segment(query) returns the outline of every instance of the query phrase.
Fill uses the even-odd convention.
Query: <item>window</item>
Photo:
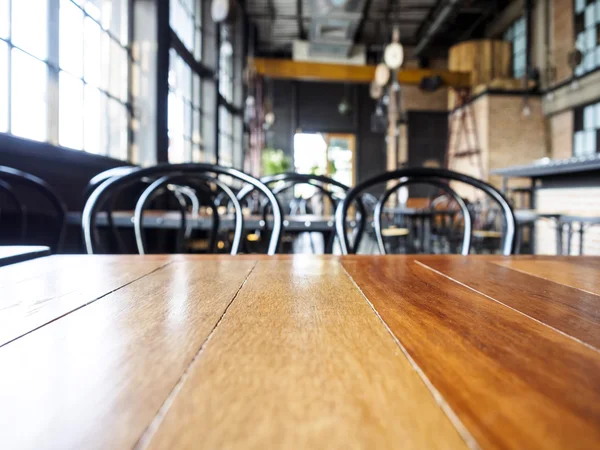
[[[231,104],[233,100],[233,86],[234,82],[233,67],[233,54],[234,48],[228,34],[228,28],[225,26],[221,26],[221,45],[219,57],[219,92],[226,101]]]
[[[201,129],[202,123],[202,110],[201,106],[202,92],[202,80],[200,74],[196,73],[186,61],[190,59],[201,60],[202,54],[202,0],[170,0],[170,25],[173,32],[177,35],[186,48],[181,51],[187,55],[179,54],[175,48],[171,48],[170,53],[168,110],[169,157],[169,162],[173,163],[194,162],[205,162],[204,146]]]
[[[580,108],[574,109],[574,135],[573,150],[574,156],[584,156],[593,155],[600,152],[600,102]]]
[[[129,0],[61,0],[53,2],[46,0],[0,0],[0,132],[7,132],[18,136],[127,160],[129,152],[129,71],[130,67],[128,22]]]
[[[47,140],[48,107],[47,103],[48,91],[48,34],[47,25],[48,21],[47,0],[33,0],[29,2],[12,1],[0,0],[0,132],[9,132],[18,136],[41,141]]]
[[[583,55],[581,64],[575,68],[575,75],[580,76],[595,69],[600,66],[600,0],[575,0],[575,28],[576,48],[580,50]]]
[[[170,25],[172,29],[197,61],[202,61],[202,0],[170,0]]]
[[[234,84],[233,63],[233,45],[230,39],[228,26],[221,26],[220,31],[220,35],[221,43],[219,55],[219,93],[225,103],[231,105],[233,102],[233,88]],[[224,105],[219,106],[219,150],[220,164],[226,166],[233,166],[234,145],[240,144],[234,138],[234,120],[232,112]]]
[[[127,27],[128,0],[61,0],[59,22],[59,144],[67,147],[85,150],[89,152],[121,159],[128,159],[129,144],[128,139],[129,117],[128,92],[128,74],[130,69],[129,44],[129,31]]]
[[[169,161],[173,163],[179,163],[192,161],[199,162],[204,161],[201,133],[201,110],[200,106],[201,92],[201,80],[199,75],[194,73],[191,68],[187,65],[173,48],[170,52],[169,87],[168,114],[169,146]]]
[[[503,36],[504,40],[512,42],[512,52],[513,74],[513,78],[521,78],[525,75],[527,60],[526,51],[527,53],[527,25],[525,17],[521,17],[511,24],[505,32]]]
[[[219,163],[224,166],[233,166],[234,142],[234,126],[233,115],[224,104],[219,107]]]

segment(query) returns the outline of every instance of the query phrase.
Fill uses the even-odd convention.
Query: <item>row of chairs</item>
[[[332,253],[336,236],[341,254],[354,253],[358,251],[365,236],[375,242],[380,253],[386,253],[385,236],[385,204],[401,188],[416,184],[426,184],[436,187],[461,219],[453,222],[453,227],[459,230],[460,238],[459,253],[468,254],[471,250],[474,215],[473,205],[461,197],[449,182],[465,183],[485,193],[503,217],[502,253],[511,254],[515,232],[515,219],[510,205],[501,193],[489,184],[466,175],[442,169],[408,168],[384,173],[371,178],[351,189],[343,184],[325,176],[289,173],[258,179],[236,169],[208,164],[165,164],[146,168],[132,167],[119,167],[102,173],[92,179],[85,193],[85,205],[81,220],[85,249],[89,254],[107,251],[104,237],[112,241],[109,252],[125,252],[125,242],[114,217],[115,211],[133,210],[133,228],[136,251],[140,253],[149,253],[148,231],[144,227],[147,210],[151,208],[176,210],[179,218],[175,252],[183,252],[195,229],[191,221],[201,219],[211,224],[203,231],[206,252],[215,252],[226,243],[231,254],[253,250],[247,247],[250,235],[264,244],[266,253],[275,254],[280,250],[285,229],[285,216],[312,213],[323,215],[335,213],[335,224],[324,240],[326,253]],[[66,211],[63,204],[51,187],[38,178],[7,168],[0,168],[0,181],[7,183],[10,177],[23,177],[50,193],[49,198],[57,211],[59,233],[52,249],[58,250],[64,234],[64,219]],[[249,212],[262,218],[259,229],[248,229],[244,222]],[[298,185],[309,186],[310,195],[298,195]],[[98,217],[105,214],[107,226],[99,232]],[[224,231],[220,229],[225,215],[232,225]],[[12,191],[0,183],[0,193]],[[370,192],[378,187],[382,195],[376,196]]]

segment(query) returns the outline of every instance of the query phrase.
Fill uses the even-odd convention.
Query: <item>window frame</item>
[[[572,4],[573,10],[573,43],[574,47],[580,50],[583,56],[581,64],[576,67],[573,71],[573,77],[580,78],[599,70],[600,70],[600,0],[595,0],[588,4],[587,0],[582,0],[584,4],[582,12],[577,12],[577,7],[580,0],[573,0]],[[588,31],[594,27],[596,41],[593,48],[587,48],[586,40]],[[594,18],[592,26],[586,26],[585,22],[586,20],[587,8],[592,5],[594,9],[593,14]],[[592,67],[587,70],[585,67],[589,52],[590,60],[595,60]],[[581,38],[582,44],[577,43]]]
[[[206,113],[203,103],[203,81],[207,78],[213,78],[213,72],[203,64],[202,60],[197,58],[203,56],[204,35],[203,37],[204,25],[202,21],[206,13],[204,9],[206,3],[201,0],[192,0],[195,7],[193,12],[189,11],[182,0],[169,0],[169,32],[170,36],[169,49],[169,74],[173,66],[173,54],[190,70],[190,85],[191,99],[182,99],[184,108],[189,108],[190,122],[189,133],[186,138],[185,130],[182,136],[184,157],[182,161],[171,161],[171,130],[169,126],[170,105],[167,109],[167,116],[168,156],[169,162],[208,162],[208,154],[203,136],[203,121]],[[194,48],[190,49],[174,29],[171,15],[175,4],[184,9],[188,19],[192,21]],[[194,117],[196,112],[198,116],[198,122],[195,126],[199,133],[198,139],[194,140]],[[169,82],[167,95],[175,94]],[[194,89],[195,77],[198,77],[198,92]],[[189,143],[189,152],[187,152],[186,143]],[[199,42],[200,48],[195,47]],[[199,157],[195,157],[196,150]],[[198,41],[198,34],[201,35]]]
[[[512,77],[518,79],[522,78],[526,75],[527,69],[527,39],[528,35],[527,24],[527,17],[523,15],[514,20],[505,30],[502,35],[502,39],[512,44],[511,58],[512,68]],[[517,38],[522,38],[523,40],[521,49],[517,50]],[[517,68],[516,60],[522,60],[522,70]],[[520,28],[522,28],[520,33],[516,36],[515,32]]]
[[[94,154],[86,150],[83,137],[81,148],[74,148],[60,145],[59,129],[60,125],[60,93],[59,81],[60,73],[64,72],[82,83],[82,95],[83,113],[81,127],[81,132],[84,137],[85,106],[83,93],[88,82],[83,69],[80,77],[60,67],[60,16],[61,0],[47,0],[46,31],[47,35],[46,44],[46,58],[42,59],[15,44],[12,40],[13,34],[13,3],[20,0],[8,0],[8,7],[9,13],[8,22],[9,28],[7,37],[0,40],[8,45],[8,63],[6,67],[8,82],[7,110],[8,118],[7,130],[0,133],[22,139],[30,139],[30,137],[13,134],[12,112],[13,106],[13,64],[12,59],[13,49],[17,49],[45,64],[46,68],[46,126],[44,139],[33,139],[54,146]],[[125,109],[126,119],[126,151],[125,160],[130,162],[132,155],[132,139],[133,135],[132,126],[133,115],[132,98],[132,66],[134,62],[132,51],[133,33],[133,0],[121,0],[126,3],[127,19],[126,45],[110,30],[104,28],[100,20],[91,15],[84,6],[73,0],[65,0],[82,12],[82,33],[85,33],[83,24],[87,17],[98,25],[102,36],[108,36],[108,42],[115,43],[125,52],[126,58],[125,92],[124,99],[114,96],[109,90],[99,86],[94,87],[106,98],[107,103],[106,114],[109,114],[109,102],[116,102]],[[107,130],[106,137],[106,147],[100,152],[100,156],[123,160],[110,155],[110,134]],[[82,54],[82,69],[84,66],[84,54]]]
[[[600,98],[598,99],[573,109],[573,127],[572,150],[572,156],[585,158],[588,157],[596,157],[600,152]],[[593,153],[586,152],[578,154],[577,151],[577,139],[580,133],[586,133],[587,132],[595,132],[595,143],[596,147]],[[594,126],[586,128],[585,125],[585,116],[587,108],[593,108],[589,110],[593,116]],[[584,134],[580,136],[585,136]]]

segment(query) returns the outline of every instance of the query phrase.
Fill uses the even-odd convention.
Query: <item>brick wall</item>
[[[529,103],[531,114],[527,117],[522,116],[523,98],[519,96],[491,95],[482,95],[472,105],[472,111],[476,121],[477,135],[481,151],[481,162],[477,156],[454,158],[449,162],[451,169],[490,181],[494,185],[500,189],[502,182],[501,177],[488,175],[491,170],[524,164],[529,164],[535,160],[546,156],[545,124],[540,98],[530,98]],[[464,136],[459,144],[457,134],[459,121],[455,119],[450,122],[453,127],[453,137],[451,145],[452,153],[467,149],[467,141]],[[468,191],[462,191],[463,195],[471,196]],[[454,112],[453,117],[460,113]],[[513,188],[517,184],[512,183]]]
[[[448,108],[448,89],[444,88],[438,90],[434,92],[424,92],[417,86],[407,86],[401,86],[402,92],[402,107],[405,111],[414,110],[437,111],[446,111]]]
[[[572,73],[568,65],[568,54],[574,47],[574,27],[573,0],[553,0],[551,7],[552,10],[551,15],[552,19],[551,32],[552,64],[556,67],[556,75],[555,84],[568,79]]]
[[[490,96],[489,105],[489,136],[488,141],[489,163],[489,170],[504,168],[509,166],[530,164],[535,160],[547,156],[545,133],[545,123],[540,98],[530,98],[528,102],[531,112],[529,116],[523,116],[523,98],[519,96]],[[502,177],[493,176],[488,179],[494,186],[501,187]]]
[[[573,156],[573,119],[574,115],[572,109],[549,117],[550,142],[552,153],[552,158],[557,159],[565,159]]]
[[[489,133],[489,96],[485,95],[476,99],[470,106],[470,115],[475,117],[475,127],[469,118],[469,114],[464,118],[466,125],[462,124],[461,114],[467,114],[467,108],[455,111],[451,115],[449,125],[451,131],[450,150],[450,154],[455,154],[466,150],[473,149],[474,143],[478,142],[481,152],[480,156],[473,156],[451,157],[449,161],[449,169],[479,178],[487,179],[489,171],[488,143]],[[453,186],[461,196],[474,200],[476,197],[472,188],[456,183]],[[473,131],[476,130],[476,138]]]
[[[600,187],[587,187],[581,188],[540,189],[536,193],[536,209],[546,212],[567,213],[572,214],[583,213],[587,215],[594,214],[600,215]],[[548,220],[544,220],[536,222],[536,254],[556,255],[556,227],[554,221]],[[584,254],[595,255],[600,255],[600,225],[586,229],[584,236]],[[571,254],[578,254],[579,246],[579,234],[574,232],[571,247]],[[566,253],[566,231],[564,235],[564,248]]]
[[[448,109],[448,88],[443,88],[439,89],[434,92],[425,92],[415,85],[407,85],[401,87],[402,91],[402,108],[406,111],[413,110],[444,111]],[[448,69],[448,63],[446,59],[435,59],[430,62],[429,67],[433,69]],[[403,68],[418,68],[418,64],[417,60],[408,60]]]

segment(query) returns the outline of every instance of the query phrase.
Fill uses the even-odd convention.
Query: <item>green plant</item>
[[[272,175],[289,171],[292,165],[289,157],[281,149],[265,148],[262,152],[262,168],[263,176]]]

